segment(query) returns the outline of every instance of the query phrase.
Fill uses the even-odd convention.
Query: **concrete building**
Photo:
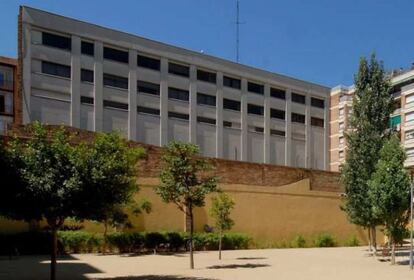
[[[12,58],[4,57],[0,56],[0,134],[6,134],[7,131],[10,124],[14,123],[15,109],[16,107],[14,103],[15,101],[15,96],[17,92],[17,84],[16,80],[17,70],[17,60]]]
[[[23,109],[19,118],[25,124],[37,120],[51,124],[63,124],[94,131],[107,131],[118,130],[129,139],[161,146],[172,140],[180,140],[198,144],[203,155],[211,157],[327,170],[329,166],[329,127],[330,89],[320,85],[273,73],[196,52],[183,49],[122,32],[117,31],[27,7],[22,7],[19,16],[19,62],[21,66],[20,80]]]
[[[392,87],[392,92],[395,102],[394,110],[390,118],[390,127],[395,130],[401,132],[401,141],[406,149],[407,155],[406,166],[410,167],[414,166],[414,69],[402,70],[393,71],[390,75]],[[355,90],[353,86],[347,87],[343,86],[339,86],[331,89],[330,126],[330,171],[339,171],[340,165],[344,163],[346,151],[346,139],[344,134],[349,128],[349,121],[352,114],[352,100]]]

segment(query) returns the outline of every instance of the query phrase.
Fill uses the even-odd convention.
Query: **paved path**
[[[228,251],[223,251],[223,261],[218,261],[217,252],[200,252],[195,255],[195,261],[196,269],[192,271],[188,269],[188,255],[182,254],[165,256],[159,255],[126,256],[112,255],[103,256],[90,254],[77,255],[59,260],[58,269],[58,280],[113,278],[119,280],[141,280],[145,279],[154,280],[185,280],[196,279],[200,280],[221,279],[242,279],[315,280],[344,280],[373,279],[377,280],[404,279],[414,279],[414,271],[410,271],[407,265],[398,265],[392,266],[387,262],[383,262],[367,255],[366,248],[358,247],[357,248],[295,249],[279,249]],[[46,257],[21,257],[17,260],[0,259],[0,279],[48,279],[49,264]],[[407,261],[407,257],[399,257],[398,262]]]

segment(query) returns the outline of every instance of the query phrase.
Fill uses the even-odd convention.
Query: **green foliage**
[[[355,78],[355,94],[353,100],[353,113],[350,123],[353,130],[346,134],[348,144],[348,148],[346,156],[346,161],[342,168],[342,174],[341,179],[345,187],[346,197],[343,208],[346,212],[350,221],[355,224],[365,227],[373,227],[380,223],[375,217],[372,211],[372,202],[368,195],[369,186],[368,183],[372,175],[375,171],[375,166],[379,158],[379,151],[388,137],[389,116],[392,111],[393,98],[390,94],[390,83],[386,76],[382,63],[377,61],[374,54],[369,61],[361,57],[358,73]]]
[[[184,247],[185,247],[185,239],[184,235],[177,232],[167,232],[165,235],[167,241],[169,245],[169,249],[173,251],[177,251]]]
[[[292,247],[297,248],[305,248],[306,246],[306,240],[302,235],[299,235],[295,236],[295,237],[292,242]]]
[[[114,232],[116,233],[111,233],[106,236],[107,240],[110,246],[118,249],[119,253],[130,253],[139,251],[144,243],[145,237],[143,234],[136,232],[127,233],[119,232]]]
[[[360,246],[360,243],[357,237],[355,236],[350,237],[347,241],[346,239],[345,246],[352,247]]]
[[[251,238],[244,234],[234,233],[225,233],[222,240],[223,244],[222,245],[224,250],[244,249],[248,248],[251,241]],[[194,245],[197,250],[217,250],[219,247],[219,235],[216,233],[196,233],[194,236]]]
[[[316,237],[314,241],[314,245],[317,247],[334,247],[336,246],[336,242],[333,236],[327,233],[321,233]]]
[[[231,210],[233,209],[235,204],[233,200],[225,193],[221,192],[216,196],[212,197],[212,205],[210,209],[210,214],[215,220],[216,228],[222,232],[226,230],[230,230],[234,224],[234,221],[230,217]]]
[[[372,179],[369,183],[370,186],[369,195],[372,202],[373,215],[384,224],[386,232],[394,242],[401,242],[408,222],[408,216],[410,204],[410,181],[409,176],[404,167],[404,162],[406,158],[405,152],[401,146],[398,136],[392,136],[385,144],[381,150],[380,155],[380,159],[376,166],[376,170],[372,177]]]
[[[167,243],[167,239],[166,236],[161,233],[157,232],[150,232],[145,234],[145,239],[144,246],[149,249],[158,249],[162,244],[166,244]]]
[[[58,237],[61,242],[66,253],[87,253],[98,252],[103,242],[103,237],[99,234],[95,234],[83,231],[58,231]]]

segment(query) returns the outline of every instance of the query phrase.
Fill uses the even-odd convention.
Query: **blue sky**
[[[354,74],[357,68],[359,58],[375,51],[378,57],[383,60],[387,69],[406,68],[414,61],[414,1],[406,0],[303,0],[240,0],[240,19],[246,23],[240,26],[240,63],[241,63],[329,86],[352,84]],[[0,0],[0,55],[16,57],[17,41],[17,17],[19,5],[26,5],[142,36],[170,44],[231,60],[235,60],[235,30],[236,0],[132,0],[128,1],[84,0],[32,0],[22,1]]]

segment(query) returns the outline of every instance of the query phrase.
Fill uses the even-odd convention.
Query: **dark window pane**
[[[278,130],[272,129],[271,128],[270,133],[271,135],[278,136],[285,136],[285,131]]]
[[[151,108],[147,107],[139,106],[137,108],[137,112],[140,113],[154,115],[160,115],[160,110],[158,109]]]
[[[105,59],[113,60],[118,62],[127,63],[129,62],[129,58],[128,60],[129,55],[127,51],[123,51],[107,47],[104,47],[104,55],[103,55]]]
[[[92,97],[81,96],[81,103],[84,104],[94,104],[94,98]]]
[[[233,78],[225,76],[223,78],[223,85],[227,87],[235,88],[236,89],[240,89],[241,87],[241,81],[242,80]]]
[[[4,113],[5,111],[5,97],[1,95],[0,96],[0,113]]]
[[[94,43],[93,43],[82,41],[81,44],[81,53],[87,55],[94,56]]]
[[[262,85],[250,82],[248,82],[248,91],[253,93],[262,94],[264,93],[264,86]]]
[[[71,70],[70,66],[63,65],[55,63],[50,62],[42,61],[42,73],[58,76],[67,78],[71,78]]]
[[[294,113],[292,113],[291,116],[291,121],[294,122],[299,123],[303,123],[304,125],[305,121],[305,115]]]
[[[152,83],[143,81],[137,81],[138,94],[139,93],[145,93],[155,95],[159,95],[160,93],[160,86],[157,84]]]
[[[324,100],[322,99],[312,97],[311,100],[311,106],[319,108],[323,108],[325,107]]]
[[[254,127],[254,131],[260,133],[264,133],[264,128],[262,127]]]
[[[301,95],[296,93],[292,93],[292,101],[297,103],[304,104],[306,103],[306,97],[303,95]]]
[[[54,47],[67,50],[71,50],[71,38],[57,35],[45,32],[42,32],[42,44],[48,46]]]
[[[285,120],[285,111],[271,108],[270,114],[271,118],[282,119],[280,120]]]
[[[197,70],[197,79],[201,81],[204,81],[212,83],[216,83],[216,73],[209,72],[201,70]]]
[[[197,104],[213,106],[216,106],[216,97],[214,96],[208,95],[201,93],[197,93]]]
[[[189,120],[189,115],[187,114],[172,112],[168,112],[169,119],[170,118],[176,118],[178,119]]]
[[[103,82],[105,86],[118,87],[116,88],[128,89],[128,78],[126,78],[109,74],[104,73],[103,76]]]
[[[189,77],[189,67],[187,66],[182,65],[173,63],[169,63],[169,73],[181,76],[188,77]]]
[[[241,105],[242,104],[238,101],[228,99],[224,98],[223,101],[223,107],[224,109],[228,109],[238,111],[240,111]]]
[[[226,127],[232,127],[232,122],[227,121],[223,121],[223,126]]]
[[[140,55],[138,55],[137,58],[137,62],[138,66],[145,68],[149,68],[150,69],[159,71],[160,69],[160,60],[158,59],[153,58]]]
[[[171,88],[171,86],[168,90],[168,98],[170,99],[174,99],[186,101],[189,101],[189,92],[185,90],[175,88]]]
[[[248,104],[248,114],[262,115],[264,114],[264,110],[263,106],[254,105],[252,104]]]
[[[128,104],[112,101],[106,100],[105,100],[103,102],[103,106],[106,107],[120,109],[124,110],[128,110]]]
[[[312,117],[311,118],[311,125],[313,126],[324,127],[324,120],[320,118]]]
[[[197,118],[197,122],[211,124],[215,125],[216,124],[216,120],[214,119],[209,118],[205,117],[198,116]]]
[[[87,82],[91,82],[92,84],[94,81],[94,71],[85,69],[81,69],[81,81]]]
[[[271,98],[272,97],[282,99],[286,99],[286,94],[285,90],[275,88],[271,88],[270,91]]]

